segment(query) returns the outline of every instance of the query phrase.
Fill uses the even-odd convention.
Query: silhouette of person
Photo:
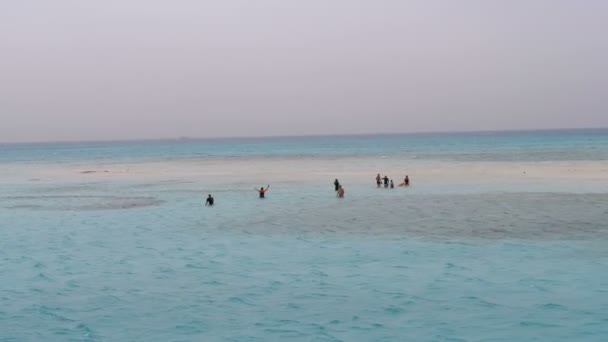
[[[254,189],[259,192],[259,198],[265,198],[265,194],[268,190],[269,189],[269,185],[268,184],[265,190],[262,186],[260,189]]]

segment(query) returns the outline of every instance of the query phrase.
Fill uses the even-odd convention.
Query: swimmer
[[[268,184],[265,190],[262,186],[260,189],[255,188],[257,189],[254,189],[259,192],[259,198],[265,198],[265,192],[267,192],[269,188],[269,186]]]
[[[335,179],[334,183],[335,189],[335,191],[338,191],[340,186],[340,184],[338,180],[339,179]]]
[[[343,198],[344,196],[344,189],[340,184],[338,191],[337,190],[337,195],[339,198]]]
[[[381,179],[380,174],[377,174],[376,179],[376,183],[378,188],[380,188],[381,184]]]
[[[214,204],[214,198],[210,195],[212,194],[209,194],[205,205],[208,206],[213,206]]]
[[[383,179],[384,183],[384,187],[387,188],[388,188],[389,184],[389,178],[385,175]]]
[[[393,180],[390,180],[390,187],[391,189],[395,187],[394,186]]]

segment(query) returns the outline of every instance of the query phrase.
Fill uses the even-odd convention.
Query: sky
[[[357,0],[177,0],[173,1],[145,0],[0,0],[0,142],[143,139],[186,137],[251,136],[378,133],[441,131],[608,127],[608,0],[461,0],[457,1]]]

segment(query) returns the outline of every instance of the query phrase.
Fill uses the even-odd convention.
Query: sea
[[[137,141],[0,144],[0,341],[604,341],[608,340],[608,129],[249,138],[189,139]],[[393,179],[396,188],[376,187],[376,174]],[[337,198],[333,183],[337,178],[345,189],[345,198]],[[257,188],[269,186],[265,199],[258,199]],[[411,179],[408,188],[399,186],[406,174]],[[205,206],[206,196],[213,195],[215,206]]]

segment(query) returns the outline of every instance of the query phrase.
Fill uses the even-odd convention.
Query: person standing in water
[[[259,192],[259,198],[265,198],[265,194],[268,190],[269,189],[269,185],[268,184],[265,190],[262,186],[260,189],[255,188],[257,189],[254,189]]]
[[[376,179],[376,183],[378,188],[380,188],[381,184],[381,179],[380,174],[377,174]]]
[[[393,189],[394,187],[394,185],[393,180],[390,180],[390,188]]]
[[[214,204],[214,198],[210,195],[212,194],[209,194],[205,205],[208,206],[213,206]]]
[[[340,184],[337,192],[337,196],[340,198],[343,198],[344,196],[344,189]]]
[[[383,179],[384,183],[384,187],[387,188],[388,188],[389,184],[389,178],[385,175]]]
[[[339,179],[335,179],[334,183],[335,189],[335,191],[338,191],[340,186],[340,184],[338,180]]]
[[[404,186],[409,186],[410,180],[409,182],[409,177],[410,176],[406,175],[404,181]]]

